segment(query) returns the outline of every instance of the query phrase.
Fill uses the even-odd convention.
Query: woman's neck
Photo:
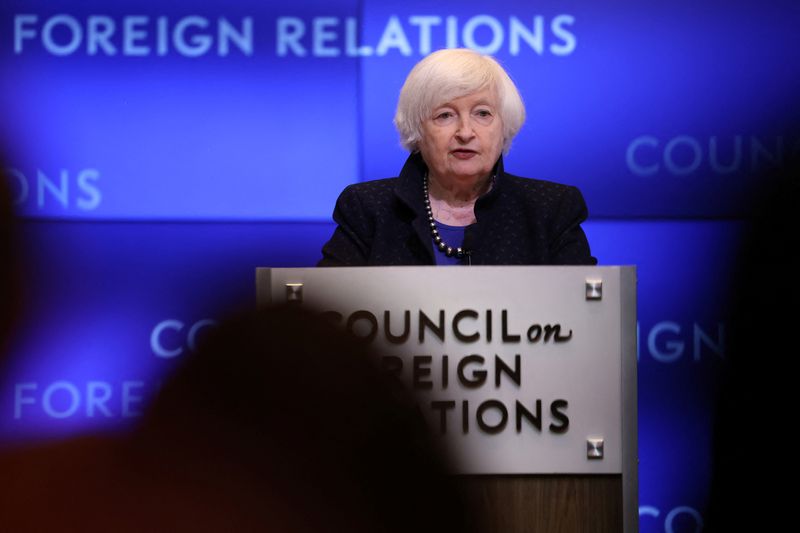
[[[428,175],[428,182],[429,198],[434,219],[444,224],[455,226],[466,226],[476,222],[474,207],[476,200],[491,189],[492,181],[491,175],[481,179],[468,182],[457,182],[439,179],[434,176]]]
[[[429,173],[428,178],[429,193],[432,199],[436,199],[444,202],[453,207],[458,207],[466,205],[473,205],[477,199],[491,189],[492,182],[492,178],[491,174],[481,178],[469,180],[463,180],[445,179]]]

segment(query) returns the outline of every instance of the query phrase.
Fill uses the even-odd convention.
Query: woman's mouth
[[[465,160],[473,157],[478,154],[476,151],[465,149],[457,149],[450,152],[456,158]]]

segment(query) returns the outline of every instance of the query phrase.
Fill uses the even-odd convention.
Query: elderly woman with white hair
[[[587,208],[578,188],[539,180],[517,177],[505,172],[502,158],[525,120],[525,108],[511,78],[493,58],[465,49],[448,49],[434,52],[419,62],[410,72],[400,93],[395,122],[403,144],[411,153],[398,177],[349,185],[340,195],[332,217],[338,225],[331,239],[324,245],[319,266],[406,265],[596,264],[580,224],[587,218]]]

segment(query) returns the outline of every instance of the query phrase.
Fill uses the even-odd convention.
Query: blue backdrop
[[[505,162],[514,174],[578,185],[585,195],[591,215],[585,228],[600,263],[639,265],[639,338],[640,510],[642,531],[695,531],[701,526],[709,475],[711,426],[716,378],[725,353],[725,298],[744,214],[763,173],[800,149],[800,139],[781,127],[798,90],[800,7],[794,1],[703,3],[679,0],[656,6],[625,0],[608,5],[576,1],[439,2],[299,1],[287,4],[241,0],[188,3],[6,0],[0,8],[0,132],[10,156],[10,187],[23,218],[23,240],[32,253],[26,279],[26,319],[12,349],[11,366],[0,382],[0,426],[5,441],[60,437],[89,430],[123,428],[135,418],[164,375],[225,312],[253,302],[255,266],[311,266],[333,228],[329,215],[339,191],[351,182],[396,175],[405,157],[391,123],[399,88],[410,67],[428,52],[446,46],[469,46],[496,56],[519,85],[529,117]]]

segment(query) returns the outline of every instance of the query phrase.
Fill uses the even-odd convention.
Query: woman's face
[[[435,108],[431,116],[424,120],[422,126],[422,138],[419,144],[419,150],[433,178],[447,181],[468,182],[487,177],[491,172],[501,153],[503,145],[503,126],[499,111],[498,100],[494,90],[486,89],[456,98]]]

